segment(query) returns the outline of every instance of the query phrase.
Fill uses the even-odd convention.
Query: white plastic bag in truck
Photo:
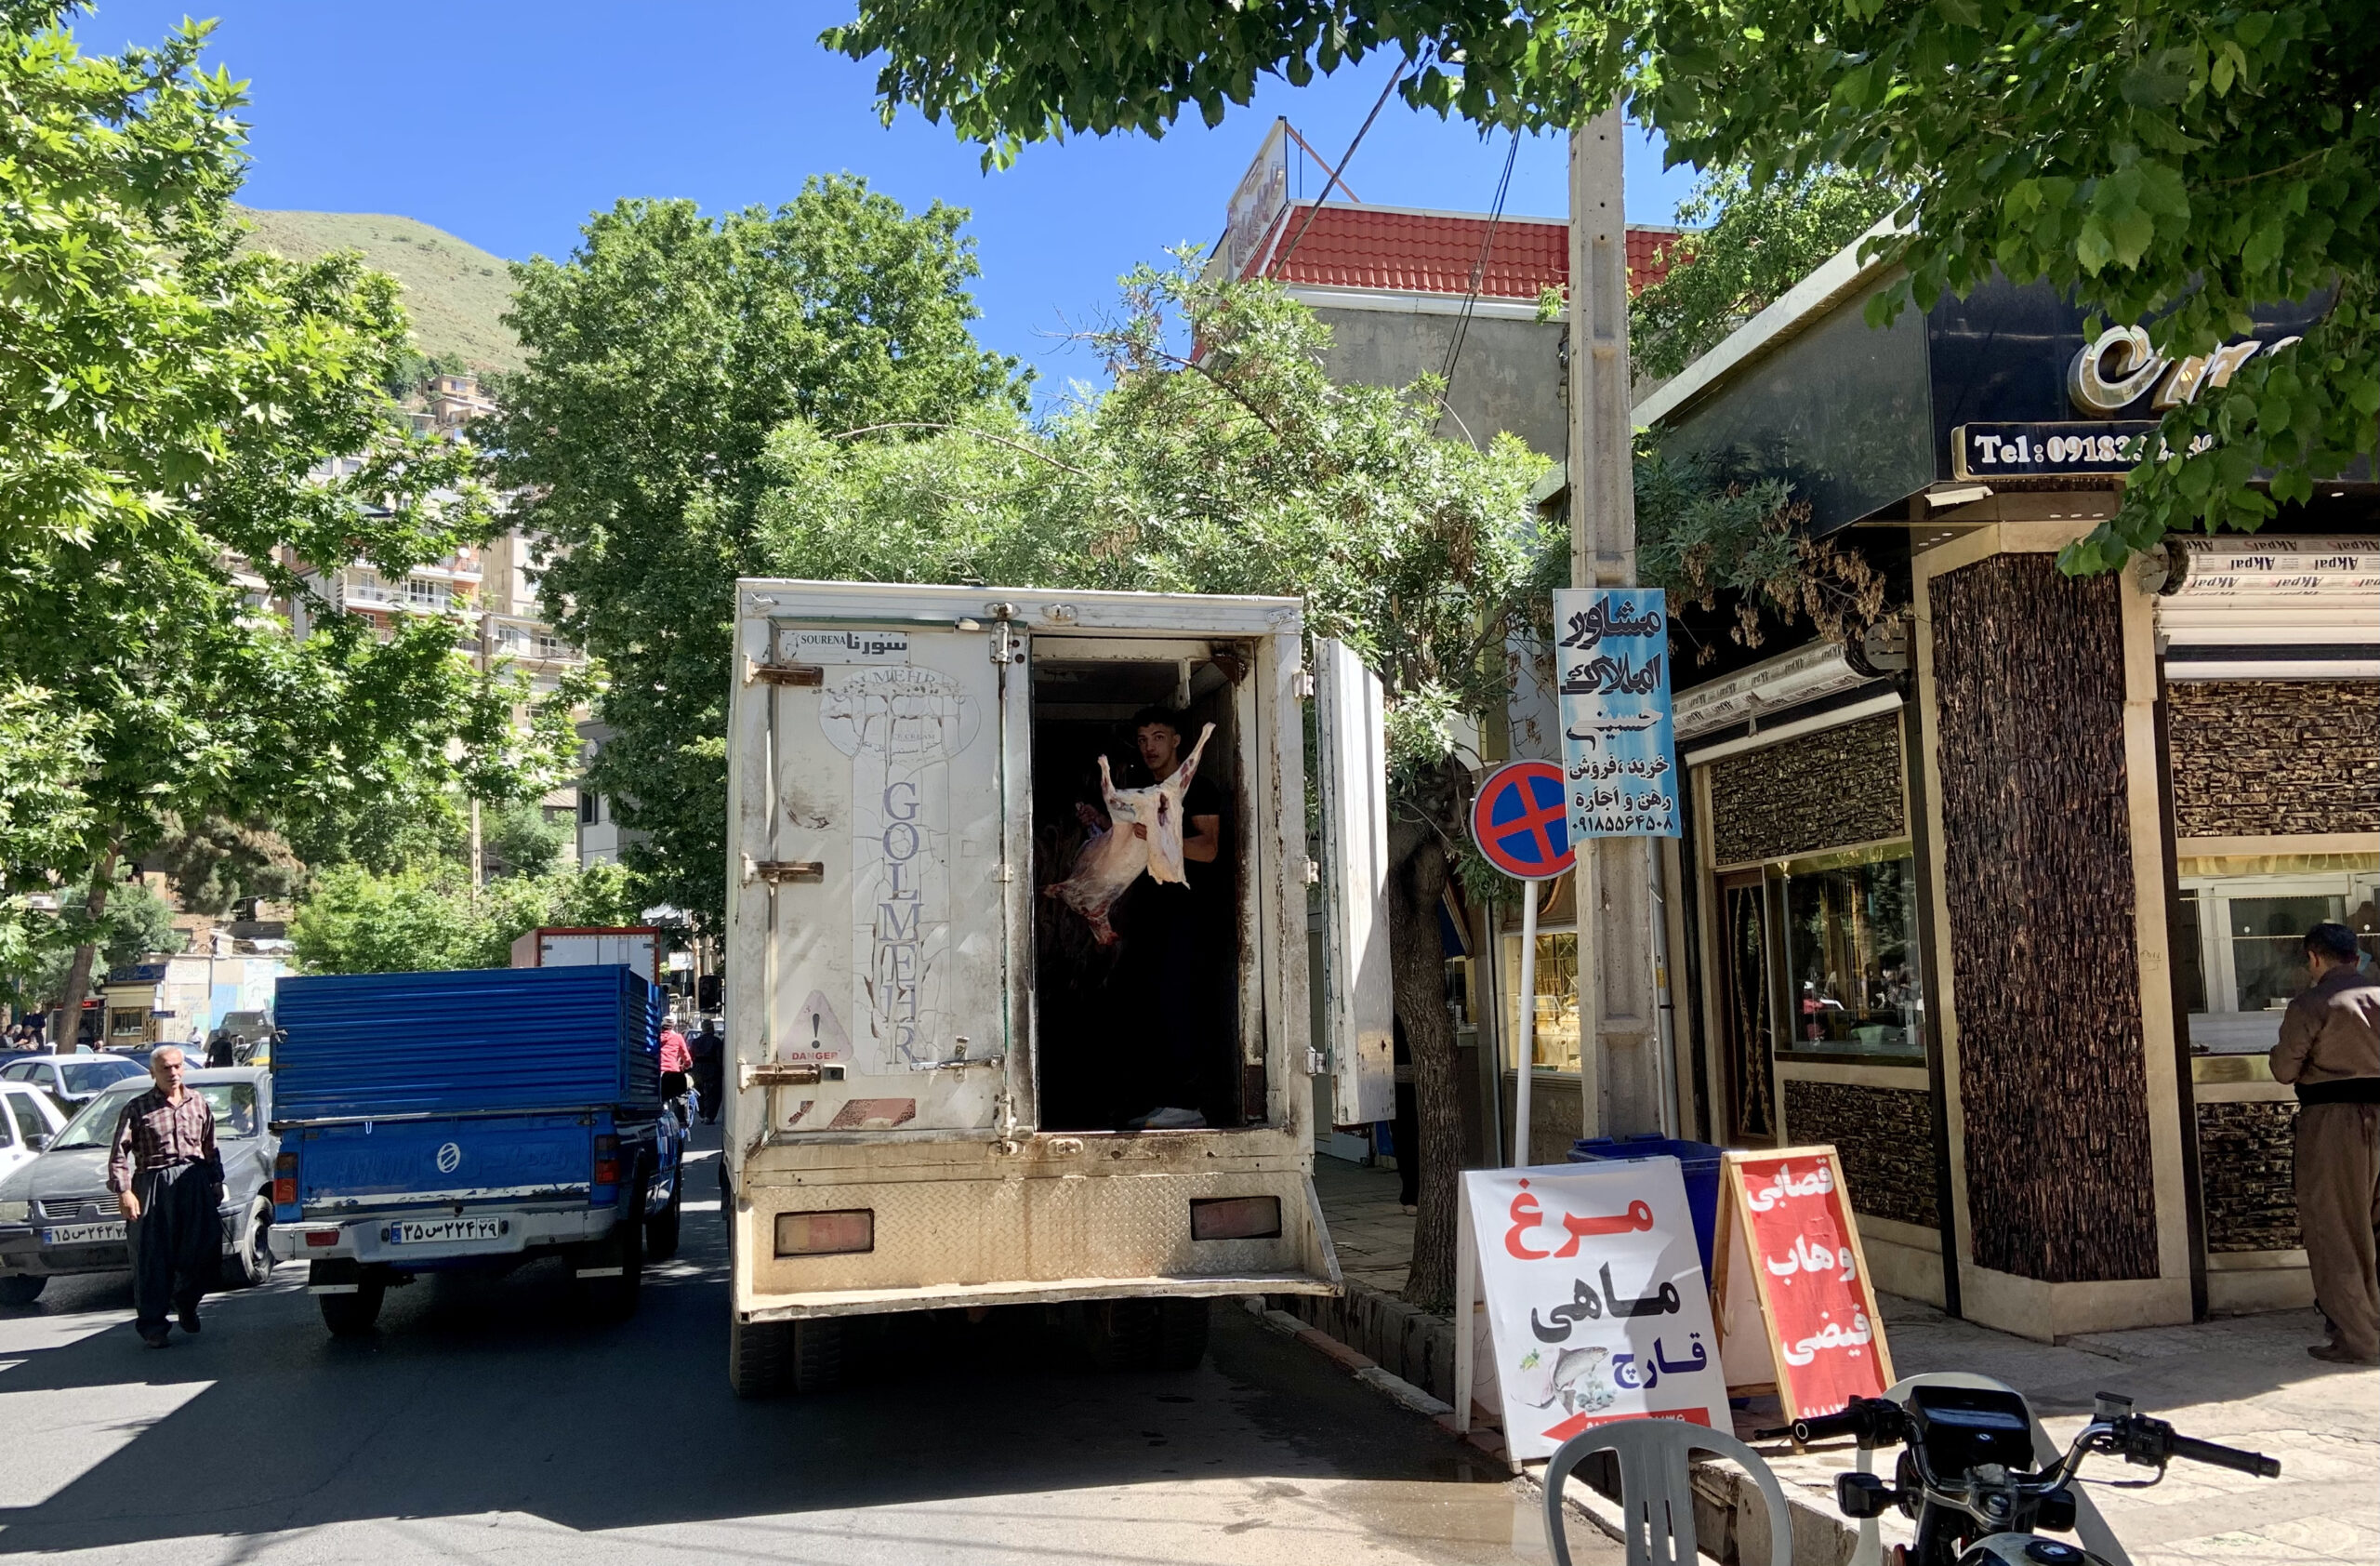
[[[840,1318],[939,1307],[1337,1292],[1341,1278],[1311,1183],[1313,1072],[1332,1069],[1336,1112],[1384,1119],[1391,1091],[1386,935],[1379,925],[1382,771],[1378,684],[1343,648],[1319,642],[1311,673],[1296,600],[749,580],[739,583],[730,735],[726,1167],[734,1251],[731,1376],[747,1393],[825,1360]],[[1043,889],[1061,880],[1097,811],[1097,757],[1131,765],[1138,718],[1156,706],[1195,733],[1216,725],[1184,810],[1219,817],[1221,849],[1188,868],[1198,896],[1175,926],[1126,922],[1112,948]],[[1117,1095],[1175,1058],[1190,1061],[1214,1111],[1198,1130],[1126,1131]],[[1329,936],[1330,1038],[1310,1039],[1306,932],[1317,879]],[[1321,865],[1309,858],[1305,744],[1318,679],[1326,831]],[[1167,962],[1199,976],[1185,1019],[1162,1014],[1140,976]],[[1152,949],[1158,928],[1191,932],[1178,954]]]

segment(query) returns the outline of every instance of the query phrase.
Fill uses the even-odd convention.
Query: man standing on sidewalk
[[[169,1304],[186,1334],[199,1333],[198,1300],[215,1273],[220,1254],[219,1206],[222,1180],[210,1108],[203,1095],[185,1086],[183,1051],[166,1045],[156,1050],[149,1060],[153,1087],[126,1105],[114,1134],[107,1183],[129,1225],[137,1332],[150,1347],[166,1347]]]
[[[2313,983],[2289,1004],[2269,1060],[2275,1081],[2294,1084],[2299,1106],[2295,1128],[2295,1193],[2303,1243],[2307,1249],[2317,1303],[2332,1325],[2332,1341],[2307,1349],[2319,1360],[2365,1364],[2380,1361],[2380,984],[2360,974],[2356,935],[2343,923],[2315,925],[2304,940]]]

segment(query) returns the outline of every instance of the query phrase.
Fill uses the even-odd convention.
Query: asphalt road
[[[120,1277],[54,1282],[33,1308],[0,1310],[0,1556],[53,1552],[76,1560],[578,1562],[685,1559],[852,1563],[1155,1562],[1165,1566],[1545,1561],[1533,1506],[1504,1473],[1232,1305],[1218,1308],[1208,1362],[1187,1374],[1107,1374],[1091,1369],[1069,1339],[1018,1318],[940,1324],[828,1397],[740,1404],[726,1388],[724,1243],[712,1203],[690,1208],[681,1259],[649,1274],[640,1315],[619,1327],[581,1323],[559,1267],[541,1263],[497,1281],[426,1281],[391,1294],[375,1338],[331,1340],[292,1266],[259,1291],[209,1296],[203,1336],[152,1352],[131,1333],[128,1286]],[[1573,1527],[1578,1559],[1609,1566],[1618,1547]],[[716,1189],[707,1162],[691,1188]]]

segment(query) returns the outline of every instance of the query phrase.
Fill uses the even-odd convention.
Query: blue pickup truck
[[[675,1254],[680,1228],[684,1127],[659,1096],[657,990],[627,966],[584,966],[284,978],[278,986],[272,1130],[280,1136],[273,1170],[271,1245],[280,1259],[304,1261],[326,1326],[337,1335],[369,1332],[389,1289],[427,1271],[505,1270],[538,1257],[564,1257],[594,1314],[618,1319],[635,1310],[642,1265]]]

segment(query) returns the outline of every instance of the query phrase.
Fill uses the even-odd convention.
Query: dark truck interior
[[[1138,660],[1035,654],[1032,665],[1035,971],[1040,1124],[1047,1130],[1098,1132],[1143,1129],[1135,1122],[1159,1108],[1194,1110],[1212,1128],[1261,1121],[1263,1103],[1263,1069],[1240,1065],[1240,909],[1250,823],[1231,686],[1249,665],[1218,644],[1206,658]],[[1220,816],[1220,851],[1212,863],[1185,862],[1189,887],[1159,886],[1144,872],[1117,899],[1108,916],[1115,940],[1103,944],[1091,920],[1047,891],[1074,874],[1086,846],[1107,823],[1097,760],[1105,754],[1117,790],[1145,788],[1156,781],[1141,759],[1135,720],[1153,707],[1179,713],[1185,758],[1206,723],[1217,725],[1201,756],[1184,814],[1195,820],[1201,804]]]

